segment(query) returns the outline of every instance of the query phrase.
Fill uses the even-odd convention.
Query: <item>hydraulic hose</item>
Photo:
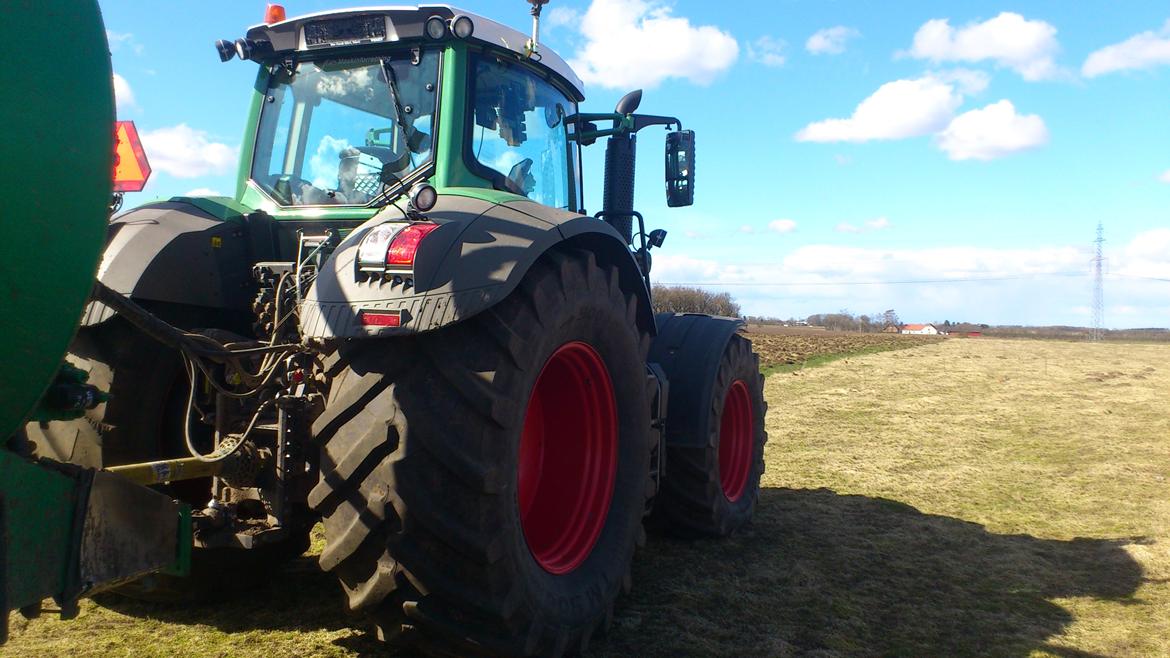
[[[209,344],[210,342],[198,342],[187,336],[185,332],[156,317],[128,297],[111,289],[99,280],[95,282],[93,296],[94,300],[107,306],[126,319],[152,338],[174,349],[221,362],[231,359],[234,355],[226,348]]]

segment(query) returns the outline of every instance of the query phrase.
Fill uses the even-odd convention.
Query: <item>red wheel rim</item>
[[[720,477],[723,493],[729,501],[735,502],[742,497],[750,472],[754,442],[754,423],[751,398],[746,382],[737,379],[729,389],[726,396],[721,421],[718,453]]]
[[[519,448],[518,497],[522,529],[530,552],[544,570],[557,575],[569,573],[582,564],[592,551],[608,516],[616,474],[618,428],[615,398],[610,377],[602,359],[592,347],[582,342],[570,342],[560,347],[546,362],[534,386],[527,409]]]

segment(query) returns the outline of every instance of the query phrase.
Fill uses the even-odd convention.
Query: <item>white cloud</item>
[[[581,15],[579,11],[575,9],[566,7],[553,7],[544,17],[542,25],[551,28],[556,28],[574,25],[578,23],[581,19]]]
[[[779,219],[770,222],[768,225],[769,230],[778,233],[784,234],[793,232],[797,226],[797,222],[790,219]]]
[[[833,230],[839,233],[858,234],[873,231],[883,230],[891,227],[892,225],[886,217],[882,216],[877,218],[865,221],[861,226],[859,226],[846,222],[839,223]]]
[[[665,252],[655,258],[655,281],[712,284],[711,289],[730,291],[747,314],[803,317],[811,313],[832,312],[845,307],[862,314],[894,307],[902,317],[919,321],[949,320],[1010,324],[1089,324],[1092,225],[1081,225],[1076,244],[1051,244],[1025,248],[996,248],[955,245],[920,248],[868,248],[839,245],[809,245],[756,262],[736,256],[721,260]],[[1166,282],[1142,278],[1170,279],[1170,228],[1161,227],[1141,232],[1107,250],[1110,274],[1106,280],[1106,297],[1115,316],[1106,315],[1107,326],[1167,326],[1170,310]],[[1120,316],[1126,309],[1137,309],[1137,314]]]
[[[752,61],[771,67],[782,67],[786,62],[786,57],[783,53],[786,44],[783,40],[775,39],[769,36],[763,36],[748,45],[748,58]]]
[[[136,40],[132,33],[123,33],[107,30],[107,39],[111,53],[115,53],[123,50],[123,49],[131,51],[136,55],[142,55],[144,50],[144,46]]]
[[[1088,301],[1089,253],[1084,247],[1056,245],[1031,249],[998,249],[963,246],[950,246],[915,249],[864,248],[835,245],[807,245],[765,262],[746,262],[739,258],[724,261],[664,253],[655,259],[654,278],[661,282],[713,283],[712,289],[730,291],[748,314],[804,317],[811,313],[832,312],[845,307],[863,313],[895,308],[904,318],[1001,323],[1025,323],[1048,324],[1087,322],[1074,308]],[[885,281],[935,281],[997,278],[1001,277],[1025,277],[1020,280],[952,283],[922,283],[906,285],[856,285]],[[1143,299],[1120,295],[1120,288],[1111,288],[1111,300],[1141,308]],[[1159,296],[1152,288],[1143,300],[1165,306],[1165,283]],[[1043,276],[1069,272],[1084,272],[1084,276]],[[1161,253],[1162,262],[1170,263],[1170,252]]]
[[[1161,182],[1170,184],[1170,170],[1167,170],[1158,177]]]
[[[959,82],[949,81],[938,75],[928,74],[920,78],[898,80],[886,83],[857,106],[851,117],[828,119],[809,124],[795,135],[796,141],[813,142],[860,142],[906,138],[932,134],[946,126],[964,99]]]
[[[339,183],[340,153],[352,146],[347,138],[336,138],[330,135],[325,135],[321,140],[314,154],[310,156],[309,167],[309,180],[315,186],[321,189],[335,189]],[[513,155],[514,159],[519,160],[520,155]],[[509,151],[505,156],[513,152]],[[503,171],[508,171],[507,167]]]
[[[184,192],[183,196],[198,197],[203,197],[224,196],[222,193],[215,189],[204,187],[200,187]]]
[[[976,95],[986,90],[990,83],[990,76],[982,71],[960,68],[956,68],[930,74],[944,82],[953,83],[963,95]]]
[[[742,225],[739,229],[740,233],[748,234],[752,234],[756,232],[754,227],[747,225]]]
[[[1049,246],[1030,249],[1004,249],[962,246],[890,249],[855,247],[823,244],[800,246],[779,259],[755,263],[738,260],[728,263],[673,254],[664,254],[655,259],[655,279],[666,282],[685,281],[743,285],[777,285],[810,286],[802,291],[812,297],[826,291],[834,296],[853,290],[860,298],[875,289],[871,284],[860,290],[848,288],[857,282],[868,283],[886,281],[925,281],[1039,276],[1083,272],[1089,277],[1087,248],[1075,246]],[[1160,268],[1170,266],[1170,251],[1156,252],[1152,249],[1138,256],[1144,261],[1157,257]]]
[[[1014,70],[1026,80],[1034,81],[1055,78],[1061,73],[1054,59],[1060,48],[1056,36],[1057,29],[1043,20],[1029,20],[1014,12],[1004,12],[984,22],[972,22],[959,29],[952,27],[947,19],[930,19],[917,30],[908,56],[935,62],[971,62],[992,61],[998,66]]]
[[[805,45],[807,51],[813,54],[840,54],[844,52],[849,39],[859,36],[860,32],[856,29],[844,26],[836,26],[819,30],[809,37]]]
[[[1158,33],[1151,31],[1142,32],[1122,42],[1110,45],[1093,52],[1088,56],[1082,67],[1082,74],[1089,78],[1120,71],[1152,68],[1157,66],[1170,64],[1170,20],[1168,20]]]
[[[1162,279],[1170,279],[1170,228],[1157,228],[1140,233],[1118,253],[1114,255],[1110,265],[1111,272],[1130,277],[1150,277]],[[1165,283],[1162,288],[1165,292]]]
[[[182,123],[175,126],[142,132],[141,137],[147,157],[153,169],[167,173],[178,178],[194,178],[206,175],[228,173],[237,166],[239,148],[212,141],[206,131],[198,130]]]
[[[687,18],[674,16],[671,7],[655,0],[593,0],[581,21],[579,28],[586,43],[571,61],[572,66],[586,83],[614,89],[641,87],[652,88],[669,78],[682,78],[701,85],[708,85],[735,63],[740,48],[731,34],[713,26],[693,26]]]
[[[982,108],[969,111],[958,116],[936,137],[936,144],[953,160],[990,160],[1046,144],[1049,139],[1049,133],[1042,118],[1037,115],[1022,115],[1017,113],[1013,104],[1008,100],[1002,100]]]
[[[114,72],[113,77],[113,87],[116,105],[116,110],[120,114],[137,108],[136,100],[131,87],[124,77]]]
[[[796,133],[795,140],[806,142],[865,142],[873,140],[889,140],[934,135],[936,144],[953,160],[988,160],[1046,144],[1050,134],[1039,115],[1019,115],[1010,100],[1002,100],[982,108],[955,115],[967,95],[982,93],[990,83],[987,74],[974,70],[956,69],[943,72],[929,73],[919,78],[886,83],[858,105],[849,118],[834,118],[811,123]],[[862,232],[864,228],[842,223],[834,230],[845,233]]]

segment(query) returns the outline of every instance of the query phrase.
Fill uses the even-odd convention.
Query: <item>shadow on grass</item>
[[[734,538],[692,542],[654,536],[635,561],[633,594],[620,600],[612,630],[593,644],[595,656],[855,656],[991,655],[1023,656],[1038,648],[1067,658],[1093,658],[1091,654],[1050,645],[1046,642],[1072,622],[1070,613],[1049,600],[1062,597],[1089,597],[1139,603],[1131,598],[1143,579],[1142,570],[1122,547],[1141,539],[1056,541],[1021,535],[1000,535],[960,519],[927,514],[893,500],[841,495],[829,490],[763,489],[755,523]],[[208,605],[152,605],[106,596],[100,602],[125,614],[183,624],[208,624],[230,633],[271,630],[324,631],[364,628],[361,619],[346,614],[336,579],[318,569],[314,557],[295,560],[269,586],[240,599]],[[340,648],[362,655],[387,655],[387,647],[361,632],[335,641]]]
[[[893,500],[835,494],[832,490],[763,489],[755,523],[742,534],[726,540],[691,542],[655,537],[635,565],[635,592],[621,604],[608,642],[596,648],[595,655],[814,655],[821,656],[1026,655],[1035,648],[1070,657],[1090,655],[1045,644],[1074,620],[1069,612],[1049,600],[1062,597],[1088,597],[1138,603],[1131,598],[1143,580],[1141,567],[1122,548],[1141,539],[1060,541],[990,533],[983,526],[954,518],[927,514]]]
[[[352,629],[364,631],[363,619],[346,612],[344,598],[335,576],[320,570],[315,556],[306,555],[292,560],[261,586],[241,596],[227,597],[222,600],[196,603],[152,603],[134,600],[111,594],[100,595],[94,598],[99,605],[133,617],[154,619],[181,625],[208,625],[228,633],[240,633],[260,631],[287,631],[314,632]],[[369,634],[362,633],[338,641],[346,648],[362,655],[388,655],[386,646]]]

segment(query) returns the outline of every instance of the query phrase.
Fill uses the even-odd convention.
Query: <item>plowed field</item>
[[[760,358],[761,368],[765,373],[789,371],[843,357],[919,346],[944,340],[940,337],[877,333],[871,334],[834,332],[794,329],[782,333],[775,328],[750,326],[745,335],[750,338]]]

